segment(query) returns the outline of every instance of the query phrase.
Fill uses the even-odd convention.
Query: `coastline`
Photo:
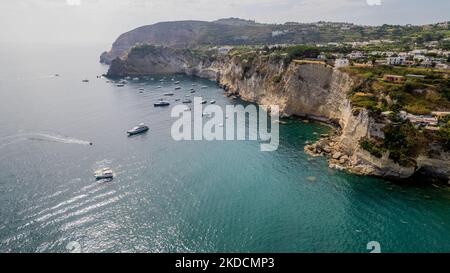
[[[388,153],[379,158],[360,148],[360,139],[371,138],[384,138],[383,129],[386,124],[372,117],[370,112],[365,109],[359,109],[356,113],[348,95],[359,79],[337,68],[315,63],[293,62],[286,66],[277,59],[265,58],[257,55],[249,61],[246,56],[234,55],[225,55],[211,60],[198,57],[196,53],[188,50],[149,47],[137,52],[132,51],[122,59],[114,59],[106,76],[110,77],[139,76],[154,74],[169,74],[178,73],[213,80],[224,90],[227,96],[239,96],[242,100],[264,105],[280,105],[280,115],[286,117],[297,116],[326,123],[332,126],[335,132],[332,137],[323,138],[313,144],[305,146],[305,151],[316,156],[325,156],[329,163],[330,168],[347,171],[354,174],[379,177],[394,180],[408,181],[422,170],[429,174],[425,177],[431,179],[425,183],[450,183],[450,167],[437,169],[436,162],[446,162],[447,153],[442,154],[440,158],[430,158],[424,154],[417,161],[417,166],[401,166],[390,159]]]

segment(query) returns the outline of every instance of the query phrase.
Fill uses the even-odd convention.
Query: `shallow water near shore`
[[[83,252],[368,252],[367,244],[372,241],[380,242],[382,252],[450,252],[450,190],[446,187],[435,186],[401,185],[374,178],[357,176],[329,169],[325,158],[313,158],[303,152],[305,142],[316,140],[320,134],[330,131],[327,126],[292,119],[280,127],[280,146],[276,152],[265,153],[260,151],[260,143],[252,141],[234,141],[220,142],[192,141],[176,142],[171,138],[170,129],[174,121],[170,116],[170,108],[154,108],[152,104],[170,90],[176,94],[168,100],[183,99],[195,83],[196,95],[208,100],[216,100],[218,105],[234,104],[214,82],[177,75],[169,75],[163,84],[159,80],[164,76],[154,76],[119,87],[95,77],[106,72],[107,67],[97,63],[102,47],[55,47],[17,46],[0,51],[0,61],[9,65],[0,68],[0,252],[68,252],[67,245],[71,242],[78,242]],[[94,181],[93,172],[101,167],[112,167],[117,177],[108,183]],[[147,134],[128,138],[125,131],[140,122],[145,122],[151,128]],[[172,78],[181,82],[182,90],[174,91]],[[90,83],[81,82],[86,77]]]

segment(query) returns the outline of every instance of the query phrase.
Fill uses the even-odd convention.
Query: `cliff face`
[[[347,97],[357,80],[348,74],[339,70],[323,64],[293,61],[287,66],[282,61],[268,57],[260,57],[248,60],[238,56],[226,56],[212,60],[194,55],[188,51],[161,49],[144,55],[134,54],[130,55],[124,60],[114,60],[108,74],[112,76],[139,75],[158,73],[183,73],[216,80],[228,93],[240,95],[242,99],[254,102],[263,105],[279,105],[282,116],[288,116],[297,115],[323,121],[329,121],[339,125],[336,134],[323,138],[316,143],[305,147],[305,151],[314,156],[327,156],[331,167],[350,171],[357,174],[396,178],[408,178],[419,172],[425,172],[436,176],[442,179],[450,179],[450,155],[437,148],[433,156],[427,155],[420,156],[416,159],[417,167],[403,167],[390,160],[388,154],[384,154],[380,159],[359,147],[361,139],[384,138],[383,129],[386,123],[378,121],[370,115],[369,111],[364,109],[356,111]]]
[[[112,61],[110,68],[107,74],[110,77],[136,76],[154,74],[172,74],[179,73],[207,78],[214,80],[217,78],[217,69],[214,69],[214,61],[209,59],[208,56],[197,55],[195,51],[184,49],[178,49],[163,47],[147,46],[141,48],[135,49],[131,51],[125,56],[121,58],[117,58]]]

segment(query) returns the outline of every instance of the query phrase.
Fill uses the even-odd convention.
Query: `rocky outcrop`
[[[410,177],[419,172],[425,171],[443,179],[450,179],[450,154],[440,151],[432,156],[424,155],[417,158],[417,166],[411,167],[403,167],[389,159],[389,153],[378,158],[361,148],[360,143],[361,139],[384,138],[383,130],[385,123],[374,118],[368,110],[361,109],[356,112],[347,96],[358,80],[344,72],[324,64],[295,61],[288,64],[278,58],[267,56],[261,56],[249,59],[238,55],[229,55],[213,59],[198,55],[189,50],[179,50],[163,48],[157,48],[146,52],[134,51],[124,59],[116,59],[112,64],[108,73],[111,76],[142,75],[157,73],[183,73],[216,80],[230,94],[240,95],[242,99],[254,102],[261,105],[276,105],[280,107],[281,115],[290,116],[294,115],[332,123],[336,125],[336,133],[330,136],[325,136],[316,143],[305,147],[305,151],[314,156],[326,156],[329,161],[330,167],[349,171],[356,174],[405,179]]]
[[[216,80],[217,76],[217,70],[213,69],[213,62],[208,57],[202,55],[196,51],[185,49],[178,49],[154,46],[143,46],[132,49],[125,57],[113,60],[106,76],[113,77],[134,76],[154,74],[170,74],[181,73]]]

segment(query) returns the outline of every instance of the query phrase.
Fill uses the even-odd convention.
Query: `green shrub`
[[[317,57],[320,53],[319,49],[315,47],[303,45],[299,45],[291,47],[290,47],[284,50],[284,53],[287,53],[286,59],[286,63],[290,63],[292,60],[302,58],[317,58]]]
[[[277,75],[273,77],[273,82],[276,83],[280,83],[282,79],[282,75]]]
[[[367,139],[363,139],[360,143],[361,148],[362,148],[370,153],[374,156],[381,159],[383,151],[382,149],[377,147],[374,143]]]
[[[353,105],[353,106],[358,107],[365,108],[371,110],[376,110],[377,108],[378,102],[377,102],[375,97],[371,96],[360,96],[354,95],[351,100]]]
[[[441,127],[439,133],[439,137],[441,138],[441,142],[442,142],[446,150],[450,150],[450,120],[447,125],[443,127]]]

